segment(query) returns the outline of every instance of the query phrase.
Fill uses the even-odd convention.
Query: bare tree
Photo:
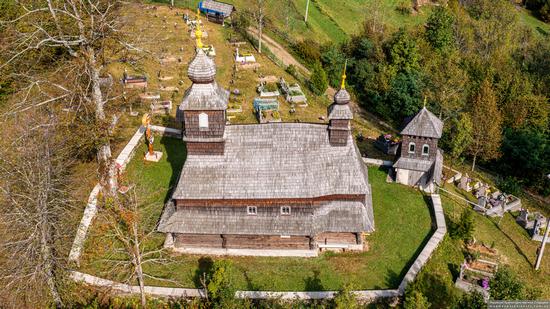
[[[255,3],[255,9],[253,13],[254,18],[257,24],[258,34],[258,51],[261,55],[262,51],[262,37],[263,29],[265,14],[265,8],[266,0],[256,0]]]
[[[55,90],[56,94],[41,102],[32,102],[32,107],[45,105],[63,101],[67,104],[74,104],[70,107],[75,109],[74,103],[80,108],[84,105],[92,111],[95,117],[98,140],[96,144],[100,183],[107,194],[115,195],[116,191],[116,171],[111,152],[110,137],[118,119],[114,114],[108,118],[107,104],[110,100],[101,89],[102,58],[106,49],[115,50],[117,46],[133,48],[125,42],[120,27],[119,9],[121,0],[38,0],[23,0],[18,3],[21,13],[18,17],[3,24],[8,30],[10,44],[6,44],[2,50],[5,56],[0,65],[0,69],[10,66],[16,66],[18,61],[25,62],[24,56],[48,50],[63,51],[61,58],[66,56],[74,68],[75,76],[66,75],[67,80],[77,81],[68,85],[66,80],[59,80],[55,83],[41,77],[39,73],[35,72],[29,76],[22,76],[30,80],[27,89],[29,95],[36,91],[43,91],[44,84],[50,83],[50,90]],[[29,96],[24,96],[13,112],[22,112],[29,108]]]
[[[118,195],[107,207],[103,207],[98,215],[102,223],[99,229],[103,235],[100,241],[114,244],[104,261],[111,265],[109,272],[119,274],[119,279],[129,284],[137,281],[140,289],[140,296],[142,307],[146,308],[145,280],[149,278],[157,281],[164,281],[178,284],[173,280],[155,276],[144,271],[144,266],[148,264],[167,264],[172,261],[166,256],[163,248],[147,249],[152,247],[150,244],[155,233],[154,225],[149,223],[158,221],[156,217],[144,217],[145,214],[155,214],[151,207],[158,207],[158,204],[145,204],[137,197],[147,195],[141,191],[138,195],[138,191],[133,185],[127,193]]]
[[[72,162],[66,144],[65,134],[58,133],[59,125],[55,117],[41,114],[19,116],[16,120],[19,130],[13,130],[7,140],[3,140],[0,150],[0,259],[2,266],[0,270],[0,295],[4,295],[6,306],[17,308],[24,304],[28,307],[47,307],[51,302],[58,308],[65,306],[58,288],[65,259],[64,245],[67,241],[67,219],[74,204],[68,196],[68,175]],[[37,120],[46,118],[46,121]]]

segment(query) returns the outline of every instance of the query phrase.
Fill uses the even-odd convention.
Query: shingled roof
[[[201,3],[201,8],[204,9],[215,11],[221,13],[226,17],[230,16],[234,10],[234,6],[230,4],[222,2],[211,0],[203,0]]]
[[[173,195],[173,199],[251,199],[274,198],[310,198],[336,194],[370,194],[366,169],[351,136],[346,147],[334,147],[329,144],[327,125],[296,123],[272,123],[259,125],[228,125],[225,130],[225,155],[205,156],[189,155],[182,170],[179,181]]]
[[[437,117],[429,111],[424,107],[420,111],[404,128],[401,133],[402,135],[417,136],[435,138],[441,138],[443,127],[443,122]]]
[[[308,208],[292,207],[292,215],[282,215],[276,210],[259,207],[256,215],[248,215],[245,207],[189,207],[176,211],[173,204],[168,204],[162,216],[157,229],[160,232],[199,234],[224,234],[259,235],[283,235],[310,236],[322,232],[373,232],[374,226],[372,208],[368,201],[364,204],[356,201],[334,201],[326,202],[315,208]]]
[[[227,104],[229,97],[229,92],[221,87],[215,82],[205,84],[194,84],[187,90],[181,103],[178,109],[185,110],[223,110],[227,108]]]

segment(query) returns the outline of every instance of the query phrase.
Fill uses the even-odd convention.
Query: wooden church
[[[199,48],[188,69],[188,77],[193,81],[177,111],[177,121],[183,124],[183,136],[187,149],[187,158],[174,191],[161,216],[157,230],[166,234],[165,246],[179,252],[202,254],[260,255],[271,256],[316,256],[320,250],[364,250],[364,234],[374,232],[371,186],[368,181],[367,169],[352,138],[350,123],[353,115],[349,106],[350,96],[344,87],[345,73],[341,89],[334,95],[334,102],[328,109],[329,124],[295,123],[279,123],[236,125],[226,125],[226,111],[229,93],[215,82],[216,66],[212,60]]]

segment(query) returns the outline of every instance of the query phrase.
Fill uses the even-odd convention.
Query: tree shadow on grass
[[[196,288],[204,288],[203,284],[205,280],[204,281],[204,276],[212,271],[213,263],[213,262],[212,258],[208,257],[201,257],[198,261],[198,267],[195,271],[195,273],[193,279]]]
[[[258,285],[254,284],[252,280],[248,274],[249,273],[245,270],[244,269],[243,274],[244,278],[246,282],[247,288],[247,290],[252,291],[259,291],[260,289],[260,287]]]
[[[430,273],[424,272],[418,278],[417,282],[419,283],[422,293],[427,297],[433,308],[451,308],[457,298],[457,294],[452,285],[452,283],[444,280],[444,277]]]
[[[408,268],[405,269],[405,270],[400,273],[394,272],[396,271],[389,269],[385,277],[386,285],[391,288],[397,288],[400,284],[403,278],[408,270]],[[380,289],[380,287],[378,286],[374,288],[376,289]]]
[[[307,291],[322,291],[325,289],[324,288],[321,281],[319,277],[320,271],[318,270],[314,270],[313,272],[313,276],[310,276],[304,279],[305,289]]]
[[[187,154],[186,147],[185,143],[179,141],[178,143],[179,138],[173,137],[161,136],[160,143],[165,147],[166,155],[166,160],[171,166],[172,173],[170,177],[169,188],[166,195],[164,199],[164,204],[170,199],[173,190],[177,184],[181,170],[183,166],[186,159]]]
[[[501,228],[498,223],[490,219],[488,220],[507,238],[514,246],[516,250],[533,269],[534,265],[531,261],[523,251],[521,247],[517,244],[517,242],[513,239],[503,230]]]

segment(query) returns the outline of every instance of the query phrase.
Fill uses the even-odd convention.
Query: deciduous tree
[[[489,81],[485,80],[481,85],[479,90],[473,99],[472,106],[470,113],[470,118],[472,119],[473,127],[472,141],[469,148],[469,152],[473,156],[472,165],[472,172],[475,168],[475,165],[478,158],[485,160],[497,159],[500,155],[500,147],[502,140],[502,116],[497,106],[495,94]]]

